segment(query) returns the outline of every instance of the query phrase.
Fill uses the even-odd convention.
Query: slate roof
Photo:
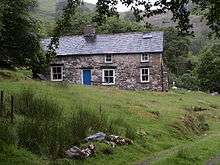
[[[60,43],[59,47],[56,51],[58,56],[65,55],[76,55],[109,54],[118,54],[141,53],[149,52],[153,53],[158,52],[163,52],[164,47],[163,46],[164,39],[163,35],[164,36],[163,32],[157,32],[143,33],[137,32],[139,33],[124,33],[108,35],[97,35],[96,37],[96,41],[91,43],[86,41],[83,36],[69,36],[61,37],[60,39]],[[48,45],[50,41],[50,39],[43,39],[42,42],[44,49],[46,50]],[[148,36],[148,38],[143,38],[144,34]]]

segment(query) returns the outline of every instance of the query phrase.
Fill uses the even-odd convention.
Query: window
[[[54,81],[62,81],[63,79],[63,66],[52,66],[51,69],[51,80]]]
[[[115,83],[115,70],[113,69],[104,69],[103,71],[103,75],[102,80],[104,85],[114,85]]]
[[[149,82],[149,68],[141,68],[140,71],[140,76],[141,82]]]
[[[141,62],[149,62],[149,54],[142,54],[141,57]]]
[[[112,63],[112,55],[106,55],[105,59],[105,63]]]

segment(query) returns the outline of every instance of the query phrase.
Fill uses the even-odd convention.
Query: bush
[[[187,114],[179,121],[175,121],[174,123],[170,124],[171,129],[169,130],[172,132],[179,138],[188,138],[192,135],[200,135],[209,129],[209,126],[205,119],[206,118],[202,115],[191,112]]]
[[[17,113],[20,114],[24,115],[26,117],[38,120],[43,120],[47,121],[54,120],[54,121],[59,120],[60,116],[62,116],[62,107],[61,107],[53,100],[49,98],[43,96],[39,97],[35,96],[34,92],[32,90],[28,89],[24,89],[21,93],[16,95],[16,104],[15,108]]]
[[[20,93],[17,97],[16,110],[19,114],[23,115],[23,120],[19,123],[18,129],[19,145],[31,151],[36,154],[51,156],[53,159],[61,157],[64,157],[64,151],[73,145],[79,145],[87,136],[101,131],[110,134],[124,135],[125,136],[133,139],[135,135],[134,131],[130,125],[121,118],[113,119],[108,118],[106,114],[99,111],[95,110],[90,107],[85,108],[81,106],[76,108],[76,109],[70,118],[64,118],[62,112],[62,108],[53,100],[49,98],[45,97],[37,97],[34,92],[28,89]]]
[[[126,136],[128,138],[134,139],[135,133],[134,129],[126,122],[122,119],[121,118],[113,119],[108,118],[105,114],[88,108],[83,110],[82,106],[79,110],[77,110],[69,120],[66,127],[68,133],[70,134],[66,136],[72,138],[68,140],[69,144],[73,144],[77,145],[81,143],[86,136],[87,138],[87,136],[101,131],[102,132],[109,134],[113,134]]]
[[[26,148],[34,153],[44,155],[50,155],[54,158],[59,154],[60,148],[60,141],[62,134],[60,134],[62,127],[62,121],[63,117],[62,112],[62,108],[54,101],[46,97],[36,97],[33,93],[33,91],[28,90],[24,90],[21,94],[17,96],[17,102],[16,106],[18,113],[22,114],[25,118],[21,122],[18,127],[19,145]]]
[[[109,123],[108,133],[112,134],[121,135],[122,135],[128,138],[133,139],[135,138],[135,131],[123,118],[119,117],[118,118],[111,120]]]
[[[201,55],[199,62],[196,68],[196,71],[198,75],[199,85],[201,89],[205,91],[216,92],[220,92],[220,78],[219,80],[220,74],[220,42],[214,44],[209,48],[204,51]]]
[[[16,144],[17,140],[16,131],[14,126],[8,122],[1,119],[0,120],[0,147],[2,143],[7,144],[7,145],[12,144],[12,145]]]
[[[197,78],[191,73],[186,73],[182,75],[177,78],[176,77],[175,83],[176,81],[176,86],[180,88],[182,88],[190,90],[198,90],[199,88],[198,83],[199,83]]]

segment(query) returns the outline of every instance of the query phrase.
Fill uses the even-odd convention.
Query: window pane
[[[111,60],[111,55],[107,55],[106,57],[106,61],[110,62]]]
[[[108,76],[109,75],[107,70],[104,71],[104,76]]]
[[[56,74],[56,67],[54,67],[52,69],[54,74],[55,72]]]
[[[148,61],[149,59],[149,58],[148,54],[143,54],[142,57],[142,61]]]
[[[107,83],[108,83],[108,77],[104,77],[104,82]]]
[[[57,73],[61,73],[61,67],[57,67]]]
[[[58,74],[58,79],[62,79],[62,75],[60,74]]]
[[[148,76],[142,76],[142,81],[148,81]]]
[[[58,78],[57,74],[53,74],[53,79],[55,80],[59,79]]]
[[[109,83],[114,83],[113,77],[109,77]]]
[[[109,72],[109,76],[113,76],[113,70],[110,70]]]

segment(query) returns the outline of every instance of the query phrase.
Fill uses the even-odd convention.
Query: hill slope
[[[63,107],[65,115],[69,116],[76,109],[72,108],[76,105],[82,105],[86,108],[90,109],[99,110],[101,104],[103,112],[111,118],[121,118],[131,124],[136,133],[137,138],[134,140],[134,144],[132,145],[121,147],[117,147],[112,155],[108,156],[98,154],[91,158],[84,161],[76,160],[71,162],[74,164],[94,164],[99,165],[106,164],[131,164],[141,162],[141,160],[149,161],[156,164],[183,164],[185,163],[194,165],[197,164],[201,164],[212,157],[220,154],[220,137],[219,133],[220,127],[220,96],[211,96],[202,92],[172,91],[166,93],[143,91],[125,91],[112,88],[96,87],[86,87],[75,85],[60,84],[44,82],[38,82],[30,80],[26,81],[22,80],[17,82],[5,80],[0,82],[0,90],[11,93],[16,93],[22,91],[25,87],[33,90],[39,95],[45,95],[54,99],[57,103]],[[202,115],[205,115],[210,127],[209,131],[199,136],[192,135],[190,138],[180,137],[173,133],[170,126],[177,121],[179,121],[190,111],[187,111],[193,107],[202,107],[203,110],[196,112]],[[59,160],[59,164],[64,164],[65,160]]]

